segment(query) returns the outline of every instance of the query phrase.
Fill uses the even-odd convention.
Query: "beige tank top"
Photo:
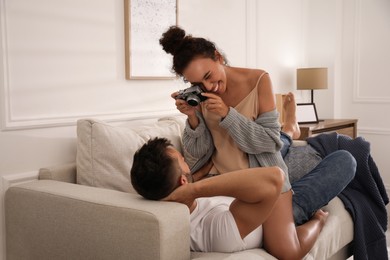
[[[241,150],[225,129],[224,129],[219,126],[220,120],[219,116],[208,111],[202,104],[202,111],[206,124],[212,135],[215,147],[216,148],[212,157],[213,167],[210,171],[211,174],[221,174],[232,171],[249,168],[248,155]],[[252,91],[234,107],[238,112],[247,118],[254,121],[258,116],[258,86],[262,76],[267,72],[263,72],[260,76],[256,84]]]

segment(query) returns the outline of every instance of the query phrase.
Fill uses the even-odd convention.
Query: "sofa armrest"
[[[190,259],[190,240],[189,211],[187,207],[181,204],[170,202],[147,201],[138,195],[104,189],[48,180],[40,180],[11,187],[5,193],[6,241],[7,259],[163,259]]]
[[[38,175],[39,180],[52,180],[65,182],[72,183],[76,183],[77,177],[77,173],[76,164],[77,163],[74,162],[70,163],[57,166],[49,167],[47,167],[39,169],[39,177]]]

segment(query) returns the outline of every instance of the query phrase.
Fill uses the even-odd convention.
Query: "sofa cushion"
[[[180,128],[177,122],[170,120],[162,120],[154,124],[138,126],[115,126],[96,119],[82,119],[77,122],[77,153],[76,157],[77,171],[77,183],[84,185],[112,189],[127,192],[136,193],[131,184],[130,179],[130,170],[132,166],[133,158],[134,153],[149,139],[155,137],[164,137],[170,140],[177,149],[181,151],[181,133]]]

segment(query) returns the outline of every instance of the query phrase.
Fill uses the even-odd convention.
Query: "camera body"
[[[200,104],[199,103],[207,99],[207,97],[201,95],[201,93],[204,93],[200,85],[192,85],[191,87],[181,90],[179,90],[178,94],[176,97],[176,99],[180,99],[185,100],[188,104],[192,106],[196,106]]]

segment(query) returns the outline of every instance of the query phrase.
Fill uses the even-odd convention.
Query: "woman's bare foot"
[[[286,96],[283,102],[283,109],[285,121],[283,123],[282,131],[288,135],[293,139],[297,139],[299,138],[301,133],[300,130],[296,117],[296,105],[295,98],[293,93],[289,92]]]

